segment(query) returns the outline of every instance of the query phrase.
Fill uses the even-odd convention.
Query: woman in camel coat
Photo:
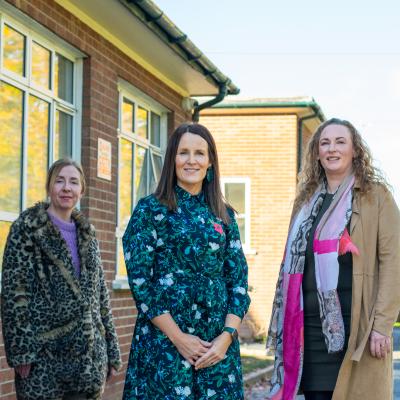
[[[379,171],[372,164],[372,158],[366,145],[353,125],[347,121],[334,118],[323,123],[310,139],[301,174],[284,256],[277,285],[267,343],[267,348],[275,352],[275,364],[268,400],[294,400],[298,391],[303,392],[306,400],[392,400],[392,330],[400,309],[400,218],[399,211],[386,182]]]
[[[371,355],[371,344],[369,338],[372,330],[391,338],[394,323],[398,316],[400,304],[400,223],[399,211],[390,192],[379,186],[375,187],[368,196],[361,196],[357,193],[358,189],[355,184],[350,233],[353,243],[358,247],[360,255],[353,258],[352,318],[348,348],[340,369],[332,400],[391,400],[393,395],[392,368],[392,354],[390,350],[386,357],[380,359]]]

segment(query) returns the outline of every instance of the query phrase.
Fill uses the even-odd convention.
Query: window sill
[[[243,247],[243,251],[245,255],[257,255],[257,251],[255,249]]]
[[[116,278],[112,283],[112,289],[115,290],[130,290],[129,284],[127,278]]]

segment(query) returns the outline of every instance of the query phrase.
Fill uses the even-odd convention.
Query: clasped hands
[[[209,367],[214,365],[221,361],[225,356],[226,352],[231,344],[232,340],[229,334],[224,332],[210,342],[205,341],[194,335],[183,333],[175,340],[174,344],[178,351],[196,370]]]

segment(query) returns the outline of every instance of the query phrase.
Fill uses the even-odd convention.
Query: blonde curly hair
[[[350,122],[336,118],[331,118],[320,125],[311,137],[304,155],[302,164],[303,166],[298,176],[297,194],[294,203],[294,211],[299,210],[301,206],[311,198],[318,186],[325,179],[325,172],[318,158],[319,150],[319,142],[322,131],[329,125],[339,125],[347,127],[350,132],[355,156],[353,159],[353,170],[355,177],[360,189],[360,193],[367,194],[374,184],[380,184],[389,189],[389,186],[381,171],[373,165],[373,160],[369,148],[355,127]]]

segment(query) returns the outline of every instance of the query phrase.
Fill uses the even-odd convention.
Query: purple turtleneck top
[[[66,222],[52,214],[49,211],[48,214],[53,224],[59,229],[62,236],[66,243],[71,255],[74,268],[75,268],[75,274],[79,279],[80,275],[80,262],[78,250],[77,231],[76,227],[75,222]]]

